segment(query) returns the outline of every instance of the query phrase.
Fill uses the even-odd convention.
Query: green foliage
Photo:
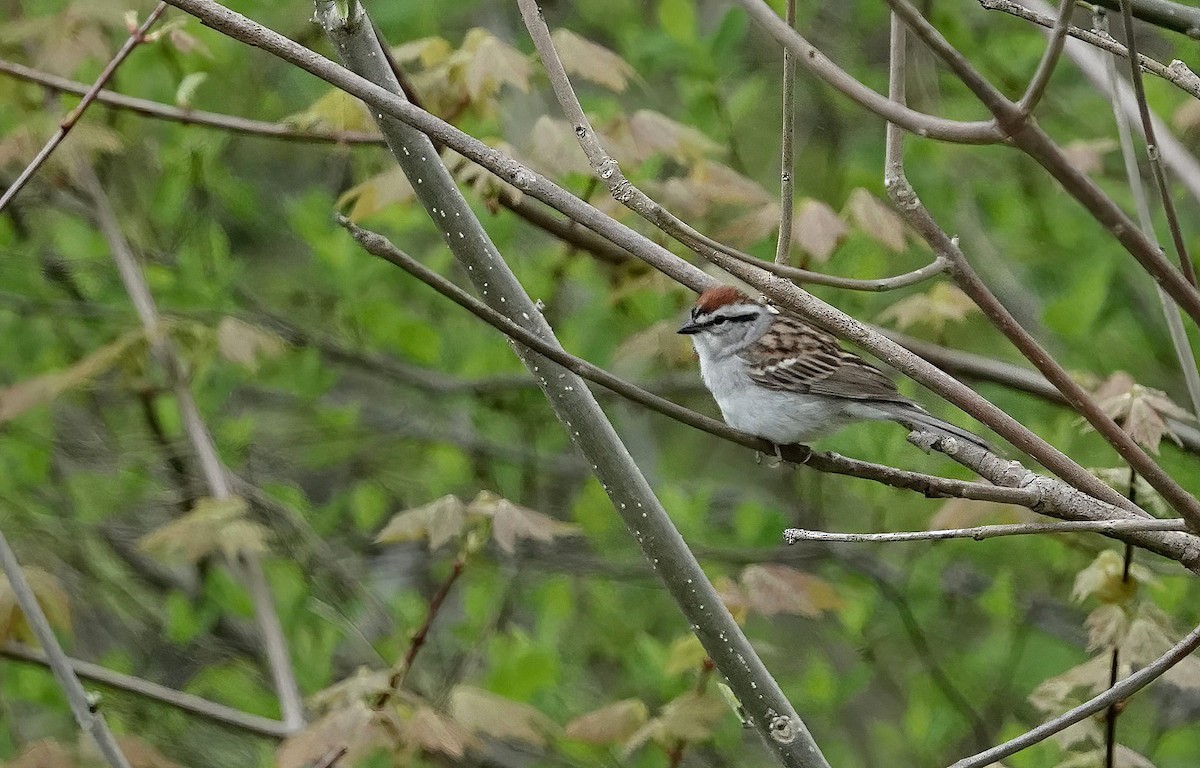
[[[380,230],[424,263],[464,285],[465,280],[384,149],[273,140],[154,120],[96,105],[0,222],[0,519],[65,644],[81,656],[267,717],[280,711],[258,651],[254,606],[233,562],[249,551],[262,559],[302,692],[310,697],[310,726],[281,744],[199,721],[123,691],[104,691],[107,719],[182,764],[305,766],[346,745],[345,766],[457,764],[503,741],[539,763],[664,765],[679,748],[714,762],[756,764],[766,759],[620,520],[500,336],[388,265],[364,255],[331,219],[337,209]],[[777,549],[783,526],[893,530],[1026,520],[1011,509],[971,502],[942,502],[849,478],[769,469],[741,450],[608,398],[603,404],[674,520],[835,765],[943,765],[978,747],[970,710],[982,714],[992,741],[1015,735],[1105,686],[1109,652],[1141,665],[1199,619],[1194,582],[1139,555],[1126,581],[1121,558],[1089,537],[919,544],[869,550]],[[589,115],[630,178],[700,230],[770,259],[778,220],[779,54],[741,10],[678,0],[546,3],[547,18]],[[1101,397],[1105,409],[1194,493],[1200,490],[1194,459],[1171,441],[1184,393],[1151,284],[1113,240],[1031,164],[1002,148],[957,147],[910,139],[907,171],[923,200],[1013,312]],[[453,3],[384,3],[370,9],[425,106],[657,239],[662,235],[621,210],[591,181],[511,5],[465,0]],[[642,265],[605,263],[510,214],[518,193],[469,164],[448,157],[477,214],[569,350],[710,414],[690,357],[673,332],[689,295]],[[801,71],[793,263],[845,277],[876,278],[920,267],[931,256],[882,199],[882,125]],[[178,24],[132,54],[110,85],[124,94],[315,130],[374,130],[367,109],[309,77],[175,14]],[[78,162],[95,165],[183,360],[200,411],[226,463],[262,495],[216,502],[201,485],[170,382],[139,327],[76,174]],[[28,2],[0,30],[0,56],[89,82],[127,34],[121,3]],[[1009,363],[1019,359],[945,280],[884,294],[812,289],[854,316]],[[1131,203],[1112,144],[1107,104],[1064,65],[1037,119],[1123,206]],[[931,19],[1008,93],[1019,94],[1045,43],[1023,23],[964,4],[934,4]],[[887,7],[864,1],[800,5],[799,29],[855,77],[884,90]],[[43,669],[2,661],[0,762],[21,759],[32,733],[73,745],[74,727],[55,682]],[[1065,409],[983,382],[980,392],[1118,488],[1156,512],[1161,501]],[[0,165],[11,180],[62,117],[40,88],[0,78]],[[1163,768],[1193,766],[1199,744],[1194,723],[1141,696],[1121,716],[1121,743]],[[890,425],[862,425],[829,437],[819,447],[912,469],[966,478],[961,467],[914,451]],[[913,47],[908,90],[915,109],[975,120],[983,111],[958,83]],[[300,6],[233,1],[229,6],[330,55]],[[1022,753],[1011,766],[1046,768],[1094,759],[1094,722],[1067,741]],[[0,639],[29,639],[0,580]],[[1178,91],[1152,86],[1151,104],[1167,116],[1184,104]],[[1193,696],[1200,676],[1188,663],[1163,683]],[[1187,57],[1187,40],[1155,36],[1156,58]],[[400,668],[416,632],[428,630],[412,669]],[[959,417],[905,382],[903,390],[950,419]]]

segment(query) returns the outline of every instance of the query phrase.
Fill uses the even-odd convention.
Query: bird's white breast
[[[721,356],[712,354],[697,344],[702,379],[714,397],[726,422],[732,427],[783,445],[811,440],[843,426],[847,420],[837,403],[826,397],[768,389],[757,384],[749,377],[745,362],[735,354]]]

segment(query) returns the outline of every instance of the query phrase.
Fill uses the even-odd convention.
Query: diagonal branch
[[[25,577],[16,556],[4,535],[0,531],[0,571],[5,577],[28,624],[47,657],[47,662],[64,693],[79,727],[93,739],[105,761],[113,768],[129,768],[130,764],[123,754],[105,720],[80,682]]]
[[[92,199],[98,223],[108,244],[122,281],[150,342],[152,351],[168,375],[183,427],[197,459],[209,494],[217,500],[235,497],[229,476],[218,454],[215,443],[201,415],[190,388],[185,364],[164,332],[157,307],[143,272],[122,232],[108,197],[90,165],[79,168],[84,189]],[[284,723],[291,729],[304,724],[303,705],[291,661],[287,643],[261,562],[255,554],[245,554],[234,564],[250,596],[265,648],[267,663],[279,700]]]
[[[1115,57],[1108,57],[1106,64],[1110,87],[1110,99],[1118,132],[1119,141],[1127,178],[1141,228],[1152,241],[1157,242],[1147,196],[1137,164],[1129,122],[1123,114],[1117,94],[1119,79],[1117,73]],[[1155,287],[1168,329],[1169,334],[1191,401],[1193,415],[1200,416],[1200,375],[1194,354],[1187,336],[1179,308],[1165,294],[1160,286]],[[1095,19],[1097,28],[1106,31],[1107,19],[1098,12]],[[1174,218],[1173,204],[1167,218],[1174,223],[1173,232],[1178,233],[1178,222]],[[1138,90],[1138,108],[1145,108],[1144,91]],[[1149,127],[1148,112],[1143,115],[1143,127]],[[1191,265],[1186,256],[1186,250],[1182,250],[1183,263]],[[1155,162],[1155,166],[1161,175],[1161,165]],[[1155,146],[1151,141],[1148,146]],[[1157,161],[1157,150],[1154,154]]]
[[[893,9],[913,31],[959,78],[993,114],[1013,145],[1035,160],[1056,179],[1062,188],[1078,200],[1100,224],[1106,228],[1196,323],[1200,325],[1200,294],[1163,255],[1127,215],[1095,182],[1073,165],[1058,145],[974,68],[908,0],[886,0]]]
[[[1181,62],[1174,62],[1169,66],[1163,64],[1142,54],[1138,54],[1136,58],[1143,70],[1167,81],[1196,98],[1200,98],[1200,78]],[[1056,22],[1054,18],[1010,0],[978,0],[981,7],[987,10],[996,10],[1029,21],[1047,28],[1053,28]],[[1067,35],[1123,58],[1130,58],[1129,49],[1109,36],[1071,25],[1067,27]],[[1041,0],[1025,0],[1049,8]]]
[[[552,361],[516,344],[513,350],[539,382],[546,398],[576,446],[585,455],[614,506],[711,657],[746,710],[769,749],[783,765],[799,768],[827,768],[828,764],[808,730],[726,607],[581,378]],[[498,251],[454,183],[427,135],[390,115],[376,117],[393,154],[456,259],[463,266],[487,305],[558,347],[553,332]],[[361,4],[318,0],[316,17],[348,65],[397,99],[403,99],[399,85],[383,54],[383,49]]]
[[[1027,116],[1033,113],[1043,96],[1063,51],[1067,32],[1075,5],[1075,0],[1060,0],[1059,14],[1051,31],[1049,42],[1024,94],[1018,103],[1018,108]]]
[[[61,121],[57,130],[14,181],[0,197],[0,211],[4,210],[7,206],[67,136],[103,87],[134,49],[146,40],[146,34],[167,8],[167,3],[159,2],[139,27],[131,31],[130,35],[120,49],[106,65],[78,105]]]
[[[1200,626],[1197,626],[1159,659],[1086,702],[1014,739],[975,755],[955,762],[950,768],[983,768],[1038,743],[1095,714],[1118,702],[1125,700],[1164,674],[1200,647]]]
[[[294,732],[282,722],[244,712],[207,699],[160,685],[144,679],[124,674],[93,663],[67,657],[67,661],[78,677],[112,688],[125,691],[165,704],[209,721],[266,737],[282,739]],[[51,659],[47,652],[10,642],[0,646],[0,656],[42,666],[52,667]]]
[[[956,243],[937,223],[921,202],[905,175],[903,160],[904,135],[898,127],[889,122],[886,141],[885,184],[889,195],[905,218],[937,253],[948,260],[954,280],[981,310],[991,323],[1007,337],[1063,394],[1067,400],[1128,463],[1133,467],[1195,528],[1200,528],[1200,504],[1148,455],[1052,357],[1016,320],[981,279]],[[899,20],[902,14],[897,10],[892,21],[892,97],[903,101],[903,80],[896,72],[903,69],[904,29]]]
[[[1142,75],[1138,60],[1133,19],[1130,9],[1131,0],[1121,0],[1120,4],[1127,47],[1129,51],[1130,77],[1138,107],[1138,111],[1146,146],[1148,159],[1164,211],[1167,223],[1180,264],[1180,268],[1188,282],[1196,287],[1197,283],[1195,271],[1183,239],[1178,217],[1160,156],[1153,122],[1147,101]]]
[[[795,131],[795,65],[790,51],[786,47],[783,51],[782,72],[782,119],[780,149],[781,160],[780,171],[780,220],[775,259],[777,265],[786,265],[790,255],[795,204],[794,197],[794,172],[795,164],[794,153]],[[795,28],[796,0],[786,0],[785,23]]]
[[[999,143],[1005,138],[995,121],[959,122],[924,114],[896,104],[863,84],[838,67],[790,26],[763,0],[737,0],[738,4],[782,45],[791,51],[800,65],[872,113],[891,121],[920,136],[954,143],[981,144]]]

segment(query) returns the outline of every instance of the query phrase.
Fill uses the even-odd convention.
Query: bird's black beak
[[[702,326],[698,325],[692,319],[688,319],[678,330],[677,333],[682,334],[689,335],[697,333],[702,330]]]

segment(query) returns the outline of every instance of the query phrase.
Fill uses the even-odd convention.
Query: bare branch
[[[60,122],[58,129],[0,197],[0,211],[3,211],[66,137],[96,97],[99,92],[133,50],[145,40],[147,31],[155,24],[167,7],[166,2],[159,2],[139,27],[131,32],[124,44],[106,65],[78,105]]]
[[[1156,661],[1126,678],[1114,686],[1086,702],[1014,739],[975,755],[955,762],[950,768],[979,768],[990,765],[1046,739],[1056,734],[1117,702],[1125,700],[1161,676],[1197,649],[1200,645],[1200,626],[1198,626]]]
[[[168,374],[184,431],[196,456],[210,495],[218,500],[234,497],[229,477],[191,391],[184,361],[165,334],[157,307],[140,266],[123,234],[108,197],[91,167],[83,165],[79,169],[82,185],[92,199],[99,225],[108,245],[126,291],[136,310],[156,358]],[[265,648],[268,669],[272,677],[285,723],[290,729],[304,725],[303,704],[292,666],[287,643],[261,563],[256,555],[246,554],[232,564],[238,572],[250,595]]]
[[[865,279],[841,277],[795,267],[782,263],[765,261],[703,237],[699,238],[690,237],[685,233],[674,231],[668,227],[667,231],[686,245],[698,249],[703,256],[705,248],[713,248],[720,252],[773,274],[785,277],[798,284],[812,284],[848,290],[868,292],[885,292],[915,285],[948,271],[949,263],[938,256],[928,264],[912,271],[884,278]]]
[[[284,123],[275,123],[198,110],[181,108],[151,100],[133,97],[101,89],[94,96],[96,103],[112,108],[127,110],[149,117],[177,123],[201,126],[230,132],[292,141],[357,145],[362,144],[384,146],[384,141],[378,134],[359,132],[314,132],[298,130]],[[0,73],[40,85],[55,92],[82,95],[89,93],[91,87],[79,82],[0,59]]]
[[[1200,294],[1145,236],[1124,211],[1091,179],[1072,164],[1057,144],[974,68],[908,0],[886,0],[904,21],[991,111],[1010,142],[1035,160],[1056,179],[1062,188],[1078,200],[1126,249],[1196,323],[1200,325]]]
[[[783,532],[784,541],[789,544],[813,541],[831,543],[888,543],[922,541],[936,541],[967,538],[979,541],[998,537],[1024,535],[1094,532],[1110,535],[1121,532],[1166,531],[1188,531],[1186,521],[1177,518],[1147,520],[1137,519],[1090,521],[1073,521],[1057,523],[1032,523],[987,525],[965,528],[884,533],[839,533],[790,528]]]
[[[762,0],[736,0],[739,4],[781,44],[794,54],[798,63],[836,89],[874,114],[891,121],[920,136],[954,143],[983,144],[999,143],[1005,137],[994,121],[958,122],[920,113],[892,102],[880,94],[870,89],[838,67],[783,20]]]
[[[936,222],[921,202],[905,176],[903,164],[903,133],[889,122],[885,166],[885,185],[890,196],[906,219],[938,254],[948,260],[955,282],[974,302],[993,325],[1063,393],[1067,400],[1127,462],[1153,486],[1175,510],[1200,529],[1200,504],[1165,471],[1104,411],[1090,394],[1022,327],[985,284],[967,260],[958,245]],[[897,19],[892,19],[892,57],[903,56],[904,32]],[[961,76],[967,74],[983,80],[964,59],[956,65]],[[898,7],[907,0],[889,0],[897,9],[895,16],[903,16]],[[978,93],[993,92],[991,84],[986,84]],[[945,45],[956,61],[962,56]],[[892,97],[903,98],[903,91],[897,91]],[[996,98],[1003,99],[997,91],[993,93]],[[929,26],[921,16],[920,23]]]
[[[783,48],[782,107],[780,185],[780,220],[775,259],[776,265],[785,265],[789,260],[792,238],[792,227],[794,211],[794,188],[795,90],[795,67],[790,49]],[[789,27],[795,28],[795,0],[786,0],[785,20]]]
[[[1024,94],[1018,103],[1019,109],[1026,115],[1032,114],[1043,96],[1063,51],[1066,35],[1075,6],[1075,0],[1060,0],[1059,15],[1050,34],[1050,39],[1036,70]]]
[[[294,731],[281,722],[247,713],[207,699],[160,685],[140,678],[114,671],[99,665],[72,658],[66,658],[71,667],[79,678],[138,695],[170,706],[216,723],[270,738],[279,739],[285,738]],[[0,646],[0,656],[48,667],[52,665],[46,652],[15,643],[9,642]]]
[[[1160,156],[1153,123],[1146,97],[1143,79],[1137,58],[1136,37],[1133,25],[1133,18],[1130,10],[1131,0],[1120,0],[1121,12],[1129,55],[1131,80],[1136,100],[1149,162],[1179,261],[1180,269],[1189,283],[1196,287],[1197,281],[1194,266],[1191,261],[1183,237],[1174,203]]]
[[[1194,6],[1163,0],[1131,0],[1132,12],[1135,17],[1150,24],[1174,31],[1182,33],[1194,39],[1200,39],[1200,10]],[[1097,0],[1097,4],[1106,8],[1119,11],[1122,0]]]
[[[655,569],[704,647],[727,680],[770,750],[782,764],[799,768],[827,768],[827,763],[814,739],[731,615],[581,378],[553,361],[515,344],[514,351],[534,376],[574,444],[585,455],[617,511]],[[376,111],[377,120],[400,167],[410,179],[420,201],[488,306],[558,347],[551,329],[501,256],[438,157],[428,136],[404,122]],[[382,46],[361,5],[320,0],[316,16],[347,65],[402,102],[399,85],[382,52]]]
[[[1180,62],[1168,66],[1139,53],[1137,59],[1142,69],[1167,81],[1196,98],[1200,98],[1200,78],[1188,68]],[[979,0],[980,6],[987,10],[997,10],[1051,29],[1056,23],[1054,18],[1026,7],[1010,0]],[[1067,26],[1067,35],[1123,58],[1130,58],[1128,49],[1111,37],[1074,26]],[[1038,5],[1046,5],[1040,1]]]
[[[35,638],[46,653],[47,662],[65,695],[78,726],[94,741],[105,761],[113,768],[129,768],[129,764],[117,743],[104,718],[81,684],[24,575],[16,556],[4,535],[0,531],[0,571],[5,577]]]
[[[1129,123],[1122,112],[1117,94],[1119,79],[1117,73],[1115,57],[1109,57],[1106,62],[1110,87],[1109,92],[1127,179],[1134,200],[1140,226],[1147,237],[1158,245],[1145,188],[1138,169]],[[1183,324],[1181,312],[1160,287],[1156,285],[1157,292],[1167,325],[1171,341],[1191,400],[1193,414],[1200,416],[1200,372]],[[1107,18],[1098,11],[1095,18],[1097,29],[1107,33]],[[1168,217],[1174,224],[1173,230],[1178,233],[1178,221],[1174,219],[1174,208],[1172,204]],[[1137,90],[1139,108],[1145,108],[1144,91]],[[1148,117],[1148,111],[1143,116],[1143,127],[1147,125]],[[1181,251],[1186,262],[1186,251]],[[1161,164],[1157,168],[1161,174]]]

